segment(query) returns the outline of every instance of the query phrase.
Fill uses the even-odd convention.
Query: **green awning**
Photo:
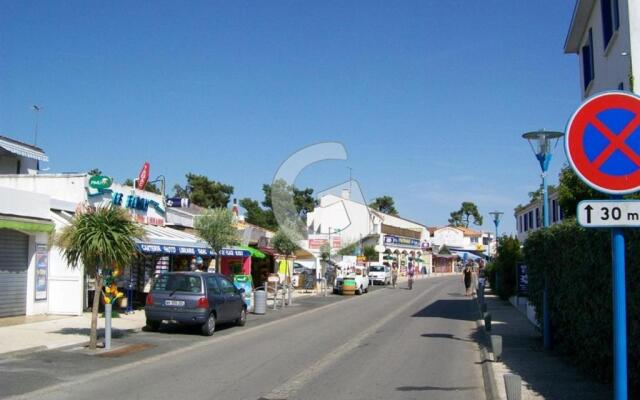
[[[17,230],[32,232],[36,232],[51,233],[54,229],[54,223],[42,222],[25,221],[9,219],[0,219],[0,228],[3,228]]]
[[[257,249],[253,248],[249,246],[237,246],[237,247],[250,252],[251,253],[251,257],[259,259],[263,259],[267,257],[266,256],[264,253]]]

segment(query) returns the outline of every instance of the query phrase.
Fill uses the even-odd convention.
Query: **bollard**
[[[502,337],[499,335],[492,335],[490,336],[491,344],[492,352],[493,352],[495,359],[494,361],[498,361],[501,359],[502,349]]]
[[[505,374],[504,378],[507,400],[521,400],[521,388],[522,384],[520,375],[511,374]]]
[[[481,311],[483,315],[487,312],[487,305],[486,303],[482,303],[481,306]]]
[[[110,304],[105,304],[104,314],[105,316],[105,335],[104,348],[108,351],[111,347],[111,324],[112,308],[112,304],[108,303]]]
[[[487,312],[483,314],[484,316],[485,327],[486,331],[490,332],[491,330],[491,314]]]

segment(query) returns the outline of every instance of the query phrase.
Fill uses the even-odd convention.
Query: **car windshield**
[[[384,267],[382,266],[371,266],[370,269],[371,272],[384,272]]]
[[[202,287],[200,277],[191,275],[170,275],[167,274],[159,276],[153,287],[153,291],[170,291],[192,293],[201,293]]]

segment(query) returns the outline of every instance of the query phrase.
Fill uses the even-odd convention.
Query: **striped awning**
[[[36,147],[21,143],[4,137],[0,137],[0,147],[14,154],[33,159],[41,161],[49,161],[48,157],[43,151]]]
[[[214,251],[210,248],[206,242],[196,236],[189,233],[166,227],[143,225],[144,233],[144,238],[136,240],[138,250],[143,253],[152,254],[169,254],[211,256],[215,255]]]

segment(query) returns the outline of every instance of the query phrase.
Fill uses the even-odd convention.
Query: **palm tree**
[[[68,264],[75,268],[84,265],[85,273],[95,276],[95,291],[92,308],[91,332],[90,337],[90,348],[95,350],[97,342],[97,321],[99,302],[105,273],[117,266],[123,266],[129,264],[136,253],[135,239],[143,236],[142,228],[132,220],[128,212],[121,208],[114,206],[91,208],[76,215],[71,224],[63,229],[55,238],[56,245],[62,249],[62,254]]]

